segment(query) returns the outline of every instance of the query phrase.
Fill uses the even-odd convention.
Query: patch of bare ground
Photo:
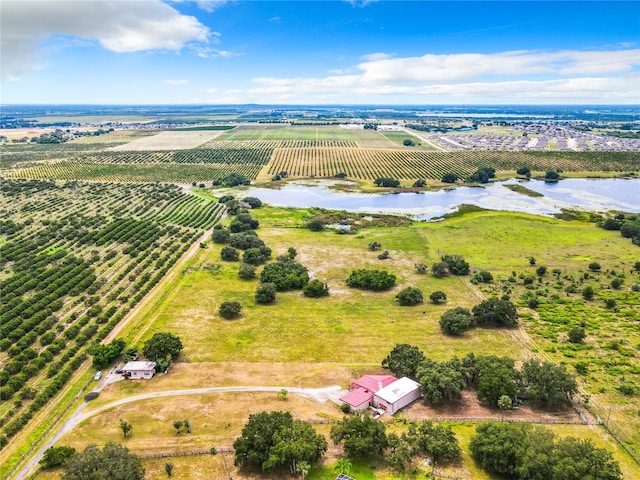
[[[168,375],[159,374],[149,381],[121,381],[105,387],[98,399],[91,403],[90,409],[122,398],[145,393],[208,387],[243,386],[285,386],[301,388],[320,388],[332,385],[342,385],[345,389],[352,379],[365,374],[383,373],[382,370],[363,365],[348,366],[328,363],[252,363],[236,362],[214,363],[205,362],[193,363],[176,362],[172,365]]]
[[[481,404],[477,398],[475,391],[464,390],[461,401],[441,406],[432,406],[424,402],[416,402],[403,411],[403,416],[408,419],[415,420],[443,418],[451,420],[470,421],[487,419],[496,420],[526,421],[537,422],[560,423],[564,422],[568,423],[581,422],[581,418],[576,411],[570,408],[550,411],[526,405],[521,406],[517,409],[506,411],[490,408]]]

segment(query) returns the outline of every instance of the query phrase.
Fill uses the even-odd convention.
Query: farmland
[[[1,187],[3,224],[0,251],[3,270],[0,277],[2,298],[1,347],[2,402],[0,409],[3,443],[10,442],[3,452],[3,464],[7,465],[7,451],[20,451],[21,446],[14,444],[14,438],[25,440],[21,433],[26,426],[25,434],[37,426],[30,421],[67,383],[86,359],[86,349],[91,342],[104,338],[165,274],[187,248],[218,220],[223,210],[218,204],[170,185],[53,183],[38,181],[4,180]]]
[[[146,182],[208,183],[233,173],[241,173],[251,180],[268,181],[280,172],[286,172],[290,178],[325,177],[343,173],[354,179],[369,181],[379,177],[389,177],[407,181],[420,178],[440,180],[444,174],[453,173],[464,179],[480,167],[490,166],[500,173],[510,174],[524,166],[536,172],[559,169],[569,175],[573,172],[600,174],[607,172],[630,173],[639,170],[640,160],[636,152],[560,152],[466,150],[451,152],[435,151],[426,143],[406,132],[319,126],[239,126],[230,130],[141,132],[125,134],[119,131],[97,137],[84,138],[60,145],[0,145],[2,160],[0,174],[5,178],[26,178],[112,182]],[[402,146],[402,139],[413,138],[416,146]]]
[[[178,331],[186,348],[168,376],[160,376],[148,383],[120,382],[107,388],[90,408],[98,412],[59,442],[79,447],[91,441],[120,440],[117,419],[126,418],[134,424],[135,435],[124,443],[136,453],[173,452],[230,445],[249,412],[286,408],[302,419],[321,420],[340,418],[338,407],[292,396],[286,403],[267,393],[201,394],[175,401],[151,399],[99,411],[111,402],[149,392],[193,388],[214,385],[273,385],[315,387],[347,383],[350,378],[365,373],[380,372],[380,360],[395,343],[406,342],[419,346],[429,357],[442,360],[471,351],[523,359],[535,352],[567,365],[574,373],[577,362],[587,360],[589,373],[580,377],[597,407],[613,405],[611,422],[634,449],[638,442],[633,419],[638,408],[637,399],[617,393],[620,376],[610,368],[615,363],[628,383],[636,384],[635,354],[627,355],[640,340],[633,328],[640,306],[627,288],[616,292],[608,290],[609,272],[586,280],[597,287],[599,298],[615,295],[621,308],[614,313],[598,302],[586,303],[578,293],[554,297],[555,283],[562,282],[562,289],[582,277],[589,262],[600,261],[606,270],[628,271],[636,257],[636,248],[618,235],[582,222],[565,222],[519,214],[488,212],[469,213],[437,224],[404,224],[361,227],[355,235],[337,235],[334,231],[313,232],[300,227],[318,212],[263,208],[251,212],[260,222],[259,235],[274,251],[274,255],[294,245],[299,259],[316,277],[329,284],[330,297],[310,300],[296,292],[279,293],[276,305],[258,305],[253,297],[257,281],[238,279],[236,262],[220,261],[221,245],[208,245],[183,270],[176,285],[148,307],[121,334],[130,343],[139,345],[156,331]],[[477,329],[460,338],[443,336],[438,327],[438,317],[453,305],[470,307],[478,302],[477,292],[487,295],[508,293],[519,305],[525,328],[513,333],[494,329]],[[477,287],[457,277],[440,279],[415,273],[413,265],[417,262],[433,263],[443,251],[461,253],[475,269],[492,271],[495,282]],[[385,268],[399,277],[399,285],[388,293],[373,293],[347,288],[344,282],[352,268]],[[598,444],[614,451],[628,479],[637,475],[637,467],[601,430],[588,426],[557,426],[558,432],[596,439]],[[417,307],[400,307],[393,301],[398,289],[413,284],[427,293],[443,289],[449,298],[446,305],[423,304]],[[541,299],[537,310],[527,309],[525,279],[541,264],[549,269],[532,291]],[[233,300],[243,303],[243,315],[235,321],[222,320],[217,313],[220,303]],[[566,342],[566,330],[586,320],[589,333],[583,348]],[[466,452],[464,463],[446,472],[469,478],[493,478],[475,467]],[[175,436],[170,425],[174,417],[191,418],[195,430],[189,437]],[[366,246],[375,240],[390,252],[390,260],[380,260]],[[453,427],[466,446],[473,426],[458,423]],[[316,473],[321,479],[336,458],[334,453]],[[193,469],[212,461],[207,455],[193,458]],[[624,337],[628,343],[609,349],[610,340]],[[369,478],[386,478],[382,467]],[[157,471],[156,460],[144,460],[151,470]],[[638,273],[625,273],[629,286]],[[537,267],[529,266],[529,256],[537,258]],[[318,430],[327,435],[328,427],[318,424]],[[233,478],[246,478],[233,470]],[[559,279],[551,271],[560,269]],[[615,407],[624,400],[625,409]],[[515,281],[509,280],[515,270]]]

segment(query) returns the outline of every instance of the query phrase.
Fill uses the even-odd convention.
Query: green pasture
[[[267,140],[324,140],[357,141],[355,142],[368,141],[379,141],[385,139],[379,132],[369,129],[349,129],[336,126],[305,126],[271,125],[247,126],[242,125],[230,131],[226,132],[216,139],[219,141],[244,141]]]

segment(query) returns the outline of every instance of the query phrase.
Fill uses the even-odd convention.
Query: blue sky
[[[518,1],[464,2],[408,1],[337,1],[113,0],[4,0],[0,3],[2,52],[2,103],[184,104],[188,103],[381,104],[576,104],[640,104],[640,2],[554,1],[532,2]]]

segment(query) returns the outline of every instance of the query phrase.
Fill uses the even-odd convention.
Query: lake
[[[428,220],[456,211],[460,205],[469,204],[488,209],[521,212],[549,216],[559,212],[564,208],[601,212],[616,210],[640,213],[640,179],[567,179],[554,183],[535,180],[525,181],[511,180],[489,184],[483,187],[471,187],[459,186],[453,189],[419,193],[348,193],[330,189],[332,185],[351,182],[335,180],[317,180],[293,181],[280,189],[262,188],[249,188],[244,196],[256,196],[266,203],[276,206],[300,208],[315,207],[356,212],[404,215],[419,220]],[[509,190],[503,185],[520,183],[528,189],[541,193],[543,197],[531,197]]]

